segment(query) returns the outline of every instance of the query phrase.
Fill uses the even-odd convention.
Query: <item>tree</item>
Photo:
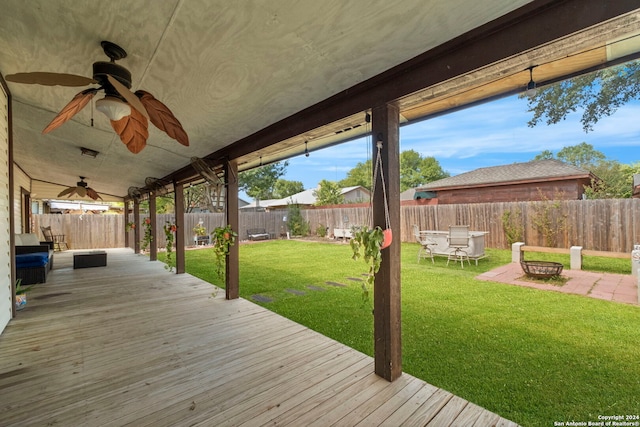
[[[318,189],[313,191],[313,195],[317,198],[315,205],[320,206],[325,205],[342,204],[344,201],[344,197],[341,193],[341,188],[338,183],[326,180],[320,181]]]
[[[442,169],[439,163],[435,158],[431,156],[423,158],[419,153],[413,150],[407,150],[400,153],[400,191],[404,191],[411,188],[451,176]]]
[[[531,128],[544,121],[548,125],[557,123],[566,119],[568,114],[583,108],[581,122],[585,132],[593,131],[593,127],[601,118],[609,116],[616,112],[619,107],[634,99],[638,99],[640,92],[640,61],[632,61],[627,63],[594,72],[550,85],[540,89],[528,102],[528,111],[533,113],[533,118],[527,123]]]
[[[583,142],[572,146],[563,147],[555,156],[550,150],[545,150],[535,156],[533,160],[557,159],[580,168],[589,170],[598,163],[606,160],[605,154],[595,149],[593,145]]]
[[[175,212],[175,199],[173,194],[163,196],[158,196],[156,199],[156,212],[159,214],[169,214]]]
[[[554,159],[555,157],[552,151],[548,150],[543,150],[540,154],[536,155],[533,160],[535,161],[540,160],[545,160]]]
[[[640,173],[640,162],[628,165],[620,163],[616,161],[600,161],[590,171],[600,179],[594,182],[591,188],[586,188],[585,193],[588,199],[623,198],[628,198],[632,197],[633,177],[634,174]]]
[[[599,162],[604,161],[606,158],[605,154],[595,149],[592,145],[585,142],[572,146],[567,146],[561,149],[557,154],[557,158],[565,162],[573,165],[577,167],[589,170],[591,168]]]
[[[400,181],[401,191],[451,176],[447,172],[442,169],[438,161],[433,157],[423,157],[417,152],[413,150],[407,150],[400,153]],[[363,163],[359,163],[347,173],[347,177],[338,183],[341,187],[354,186],[360,185],[371,190],[371,186],[373,171],[371,159]]]
[[[299,181],[293,181],[281,179],[278,179],[275,184],[274,195],[275,198],[286,198],[294,194],[304,191],[304,184]]]
[[[247,193],[252,198],[261,200],[275,198],[274,196],[276,183],[280,177],[284,175],[288,162],[283,163],[279,162],[244,171],[239,174],[239,188]]]
[[[199,184],[194,186],[190,186],[184,189],[184,204],[186,213],[191,213],[196,208],[200,207],[206,199],[206,190],[204,185]]]
[[[343,188],[353,186],[361,186],[371,190],[372,175],[373,171],[372,166],[372,160],[368,160],[364,162],[359,162],[355,167],[348,171],[346,179],[339,181],[338,185]]]

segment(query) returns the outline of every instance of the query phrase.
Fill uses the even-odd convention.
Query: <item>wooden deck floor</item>
[[[0,425],[85,426],[256,426],[279,425],[310,426],[395,426],[450,425],[467,426],[516,425],[473,404],[406,374],[391,384],[373,374],[373,359],[245,300],[225,301],[223,290],[212,296],[215,287],[194,277],[167,273],[162,264],[127,250],[109,250],[107,267],[72,270],[71,252],[56,254],[55,267],[46,284],[38,285],[30,294],[29,306],[11,322],[0,338]]]

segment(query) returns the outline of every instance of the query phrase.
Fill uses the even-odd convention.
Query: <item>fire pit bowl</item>
[[[522,268],[526,275],[531,277],[538,278],[550,278],[555,276],[559,276],[563,270],[563,264],[555,262],[541,261],[521,261],[520,263]]]

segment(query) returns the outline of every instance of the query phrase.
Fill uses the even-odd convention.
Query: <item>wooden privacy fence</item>
[[[588,250],[616,252],[630,252],[635,244],[640,243],[640,199],[605,199],[601,200],[493,203],[417,206],[402,206],[401,211],[401,241],[413,242],[412,225],[416,224],[422,230],[434,230],[447,231],[449,225],[468,224],[471,230],[486,231],[485,245],[489,247],[506,249],[510,248],[502,218],[507,212],[511,217],[509,230],[516,234],[520,233],[523,241],[528,245],[567,248],[576,245]],[[54,234],[66,234],[70,248],[77,249],[124,247],[124,217],[120,215],[50,215],[33,215],[34,230],[40,234],[40,225],[51,225]],[[330,235],[334,229],[369,224],[370,209],[349,207],[342,207],[327,209],[302,209],[302,216],[309,223],[312,234],[319,227],[329,227]],[[277,237],[287,232],[286,222],[287,210],[268,212],[240,212],[240,239],[246,239],[246,229],[260,228]],[[201,221],[209,233],[216,227],[224,225],[224,214],[193,213],[185,215],[185,240],[189,246],[193,243],[193,228]],[[158,246],[163,248],[165,239],[162,227],[167,221],[174,222],[174,215],[158,215]],[[134,232],[130,232],[131,242]],[[141,239],[144,233],[140,230]]]

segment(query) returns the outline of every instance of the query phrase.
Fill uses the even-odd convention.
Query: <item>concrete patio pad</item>
[[[630,275],[591,272],[579,270],[571,270],[565,269],[561,275],[570,279],[561,287],[553,285],[520,280],[525,275],[519,263],[511,263],[476,276],[478,280],[499,282],[545,290],[584,295],[589,297],[630,304],[639,305],[637,277]]]

